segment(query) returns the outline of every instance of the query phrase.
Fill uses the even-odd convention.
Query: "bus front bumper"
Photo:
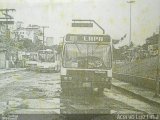
[[[47,68],[43,67],[37,67],[37,70],[40,71],[55,71],[55,67],[51,67]]]

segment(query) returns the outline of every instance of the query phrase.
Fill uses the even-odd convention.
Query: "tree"
[[[34,45],[30,39],[23,39],[23,47],[28,51],[33,51]]]

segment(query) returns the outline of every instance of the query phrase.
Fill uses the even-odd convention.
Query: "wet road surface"
[[[88,114],[92,113],[99,114],[105,114],[134,113],[160,113],[160,109],[156,106],[152,106],[148,104],[138,100],[131,96],[126,95],[114,89],[108,90],[107,88],[104,92],[105,96],[96,98],[87,98],[87,99],[80,96],[67,98],[68,97],[62,96],[61,95],[60,78],[60,74],[58,73],[38,73],[31,71],[21,71],[19,72],[11,73],[3,75],[0,76],[0,114],[7,112],[7,113],[22,114],[53,114],[57,113],[72,114]]]

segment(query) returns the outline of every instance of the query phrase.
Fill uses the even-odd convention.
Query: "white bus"
[[[57,52],[53,50],[49,49],[45,49],[47,50],[39,50],[38,53],[38,58],[37,67],[37,71],[41,72],[40,71],[48,72],[52,71],[57,72],[60,70],[59,58]]]
[[[28,55],[28,60],[26,60],[25,65],[27,70],[35,70],[37,66],[38,54],[37,52],[31,52],[27,53]]]
[[[112,70],[112,60],[111,41],[110,36],[106,35],[94,35],[74,34],[67,34],[63,43],[62,57],[61,72],[61,82],[62,94],[69,95],[73,95],[76,91],[77,96],[79,94],[83,95],[87,93],[89,95],[103,95],[103,92],[104,88],[111,88]]]

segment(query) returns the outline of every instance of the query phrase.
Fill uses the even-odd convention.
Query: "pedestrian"
[[[17,67],[18,63],[18,59],[16,58],[14,62],[15,66],[16,69],[18,66]]]

